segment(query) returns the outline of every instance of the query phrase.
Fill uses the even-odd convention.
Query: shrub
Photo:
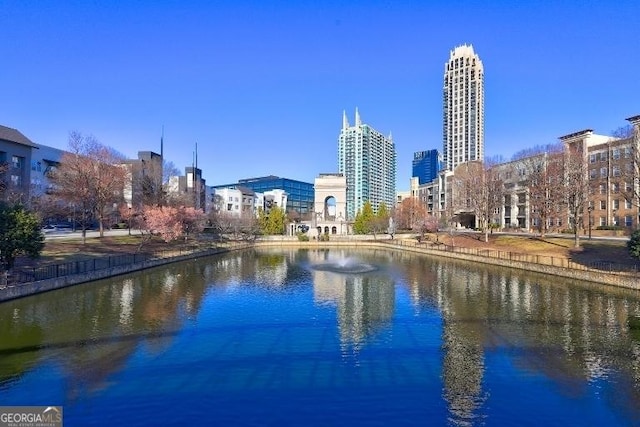
[[[631,256],[640,259],[640,230],[635,230],[632,234],[627,244],[628,249]]]
[[[329,240],[329,234],[324,233],[326,234],[321,234],[318,238],[318,240],[324,242],[328,242]]]
[[[299,241],[305,241],[303,242],[309,241],[309,236],[305,233],[300,232],[296,233],[296,234]]]
[[[596,230],[624,230],[624,227],[620,226],[612,225],[606,225],[604,226],[600,226],[596,227]]]

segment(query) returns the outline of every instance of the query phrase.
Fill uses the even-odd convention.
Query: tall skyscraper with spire
[[[384,203],[388,210],[392,208],[395,202],[396,164],[396,151],[391,134],[387,137],[362,122],[357,108],[355,110],[355,126],[350,126],[346,113],[343,111],[343,121],[338,143],[338,162],[339,172],[345,176],[347,185],[346,205],[347,219],[352,220],[368,200],[372,206],[375,213],[381,204]]]
[[[443,92],[443,157],[444,167],[449,170],[453,170],[459,164],[475,160],[483,160],[484,154],[484,75],[483,64],[471,45],[461,45],[451,51],[449,60],[445,65]]]

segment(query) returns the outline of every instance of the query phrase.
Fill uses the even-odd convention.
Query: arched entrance
[[[323,216],[326,221],[335,221],[336,215],[336,198],[333,196],[327,196],[324,201]]]

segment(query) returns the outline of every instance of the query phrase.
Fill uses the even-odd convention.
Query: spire
[[[346,112],[347,111],[343,110],[343,120],[342,129],[344,130],[348,128],[349,127],[349,123],[347,117]]]
[[[162,129],[160,145],[160,156],[162,160],[163,158],[163,146],[164,130],[164,126],[163,124]]]
[[[357,107],[356,106],[355,115],[355,126],[358,127],[362,125],[362,124],[359,112]]]

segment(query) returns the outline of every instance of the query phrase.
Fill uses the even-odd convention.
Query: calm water
[[[264,251],[229,254],[121,277],[0,304],[0,405],[64,405],[64,426],[113,425],[139,426],[162,425],[446,425],[593,426],[640,425],[640,336],[627,328],[627,316],[640,313],[640,294],[587,286],[559,279],[387,251]],[[328,262],[352,266],[350,274],[335,273]]]

